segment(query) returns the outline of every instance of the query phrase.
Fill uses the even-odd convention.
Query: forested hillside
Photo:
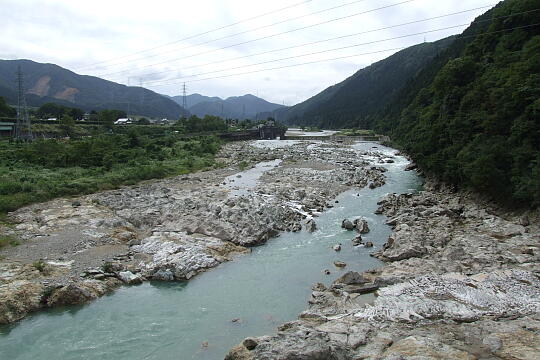
[[[130,87],[93,76],[80,75],[56,65],[40,63],[28,60],[0,60],[0,96],[4,97],[8,103],[17,104],[17,93],[16,72],[20,65],[24,76],[24,85],[26,92],[26,98],[28,105],[37,107],[50,102],[70,107],[76,107],[87,111],[109,109],[119,109],[131,114],[173,119],[177,119],[181,116],[189,115],[189,113],[171,99],[147,89],[139,87]]]
[[[241,96],[229,97],[225,100],[213,98],[209,98],[205,101],[199,102],[188,108],[191,113],[200,117],[204,117],[205,115],[218,116],[226,118],[247,119],[259,119],[263,118],[260,114],[265,114],[265,115],[283,107],[282,105],[271,103],[265,100],[250,94]]]
[[[222,99],[218,97],[210,97],[195,93],[186,96],[186,101],[187,109],[188,109],[193,106],[200,103],[210,101],[221,101]],[[182,105],[183,101],[183,96],[181,95],[177,95],[179,96],[175,96],[169,97],[173,100],[177,103],[177,104]]]
[[[391,102],[407,82],[414,77],[443,50],[447,48],[453,41],[453,37],[432,43],[423,43],[403,50],[387,58],[361,70],[342,82],[330,87],[311,98],[284,111],[279,111],[277,117],[292,125],[313,126],[324,128],[338,128],[358,126],[365,128],[372,126],[373,118],[372,114]]]
[[[540,25],[540,3],[536,0],[506,0],[482,16],[439,57],[432,62],[415,80],[408,84],[396,101],[376,118],[376,130],[391,134],[396,143],[404,148],[427,173],[436,175],[445,181],[484,192],[501,201],[522,204],[540,205]]]

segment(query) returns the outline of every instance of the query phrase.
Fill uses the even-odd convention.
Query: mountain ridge
[[[261,119],[270,115],[275,111],[284,107],[283,105],[275,104],[251,94],[247,94],[239,96],[231,96],[224,99],[217,97],[210,97],[199,94],[191,94],[186,96],[186,102],[188,106],[188,110],[193,114],[203,118],[206,115],[219,116],[224,118],[253,119]],[[170,98],[182,105],[183,100],[183,96],[174,96]]]
[[[540,206],[540,30],[538,25],[537,0],[504,0],[475,20],[451,46],[420,73],[417,78],[406,86],[396,100],[380,113],[374,121],[374,128],[392,136],[395,144],[409,153],[426,173],[455,186],[468,188],[484,194],[507,205],[520,206]]]
[[[188,115],[187,111],[171,99],[144,88],[138,87],[131,87],[93,76],[78,74],[70,70],[51,63],[41,63],[26,59],[0,60],[0,96],[4,97],[9,103],[17,103],[16,71],[19,65],[23,71],[26,99],[29,106],[39,106],[48,102],[52,102],[67,106],[80,108],[86,111],[108,109],[116,109],[128,112],[151,117],[163,117],[176,119],[183,115]]]
[[[194,94],[186,95],[186,101],[187,107],[188,109],[193,106],[199,103],[207,101],[221,101],[222,99],[218,97],[211,97],[207,96],[197,93],[192,93]],[[169,96],[170,98],[178,104],[181,105],[183,104],[183,97],[182,95],[179,95],[175,96]]]
[[[373,111],[383,107],[390,102],[403,86],[414,77],[428,63],[453,42],[453,36],[438,41],[415,45],[400,51],[384,59],[359,70],[341,82],[331,86],[314,96],[285,110],[278,111],[276,115],[290,125],[313,126],[324,128],[333,128],[354,127],[361,123],[361,127],[368,127],[371,120],[369,118]]]

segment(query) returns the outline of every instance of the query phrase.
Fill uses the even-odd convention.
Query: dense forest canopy
[[[8,105],[3,97],[0,97],[0,121],[2,120],[1,118],[7,118],[11,119],[15,117],[16,117],[16,109]]]
[[[407,150],[424,170],[452,183],[473,188],[505,202],[540,205],[540,26],[535,25],[539,20],[538,2],[533,0],[506,0],[480,18],[481,25],[475,24],[464,34],[469,37],[452,45],[444,56],[424,71],[434,75],[429,84],[417,90],[411,102],[401,109],[399,104],[394,104],[400,112],[396,118],[396,109],[389,109],[386,115],[378,119],[377,125],[379,130],[390,132],[394,140]],[[404,91],[411,91],[417,85],[412,83]],[[485,22],[490,17],[493,21]]]
[[[305,126],[372,129],[390,135],[396,145],[408,151],[426,173],[450,183],[482,192],[507,204],[540,206],[540,3],[536,0],[505,0],[483,15],[477,18],[463,34],[431,44],[421,44],[403,51],[360,71],[347,80],[328,89],[305,102],[289,109],[289,123]]]
[[[373,126],[374,116],[372,115],[392,101],[406,83],[412,79],[426,65],[453,42],[453,36],[433,43],[422,43],[400,51],[393,55],[366,68],[360,70],[350,77],[338,84],[332,86],[304,102],[287,109],[285,113],[277,116],[288,124],[292,125],[325,128],[343,128],[358,127],[365,128]]]
[[[84,111],[80,109],[66,106],[54,103],[45,103],[38,108],[35,113],[39,119],[56,118],[60,118],[65,115],[69,115],[76,120],[82,120],[84,115]]]
[[[196,115],[193,115],[188,118],[181,118],[177,123],[175,127],[179,129],[182,132],[189,133],[193,133],[213,131],[226,131],[228,127],[226,123],[221,117],[215,116],[207,115],[202,118],[197,117]]]

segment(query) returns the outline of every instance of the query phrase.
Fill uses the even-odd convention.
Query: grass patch
[[[106,273],[109,273],[114,272],[114,264],[110,262],[106,262],[101,266],[101,270]]]
[[[322,130],[318,127],[304,127],[301,129],[305,132],[321,132]]]
[[[248,163],[245,161],[241,161],[238,165],[239,169],[242,171],[243,171],[248,167]]]
[[[340,131],[335,135],[342,136],[374,136],[376,135],[374,131],[373,130],[359,129],[344,129]]]
[[[40,260],[38,261],[33,262],[32,266],[41,273],[43,273],[46,269],[46,263]]]
[[[40,140],[27,144],[0,142],[0,221],[7,220],[6,213],[32,203],[41,202],[64,196],[73,196],[114,189],[124,185],[132,185],[141,181],[184,174],[214,166],[214,157],[222,143],[215,137],[205,136],[185,140],[173,134],[165,135],[142,135],[133,130],[127,134],[100,135],[95,137],[71,140]]]
[[[8,217],[6,213],[4,213],[0,212],[0,225],[6,226],[8,227],[12,227],[13,225],[13,224]]]
[[[18,239],[13,236],[7,235],[0,235],[0,248],[2,248],[8,245],[12,246],[16,246],[20,245],[20,243]]]

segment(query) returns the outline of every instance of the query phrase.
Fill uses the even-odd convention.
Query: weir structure
[[[270,140],[279,138],[284,140],[285,133],[285,129],[271,124],[269,125],[261,125],[255,128],[249,130],[226,133],[220,134],[219,137],[223,139],[232,141],[251,140]]]

